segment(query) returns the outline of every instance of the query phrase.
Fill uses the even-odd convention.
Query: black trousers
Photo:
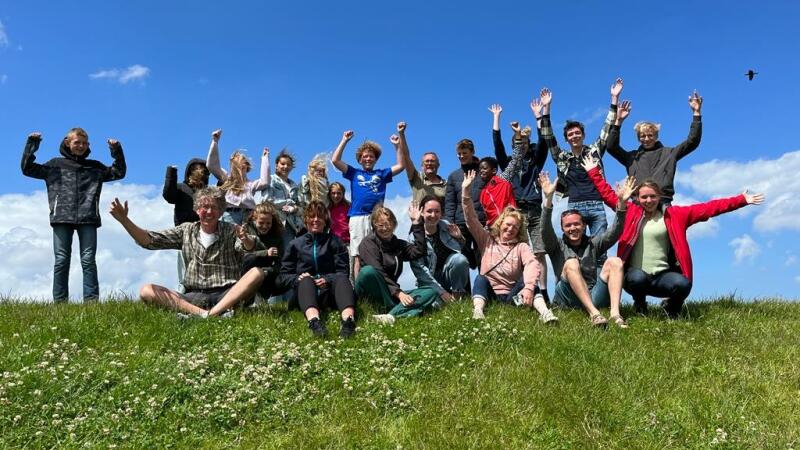
[[[336,274],[331,282],[323,289],[317,288],[312,277],[307,277],[300,281],[296,288],[296,299],[299,309],[304,312],[309,308],[323,309],[321,307],[327,304],[334,304],[340,312],[349,307],[355,307],[355,298],[353,288],[347,274]]]

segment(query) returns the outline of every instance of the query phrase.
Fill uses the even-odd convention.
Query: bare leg
[[[353,280],[356,280],[360,271],[361,266],[359,258],[358,255],[354,256],[353,273]]]
[[[314,307],[310,307],[306,309],[305,314],[306,319],[309,321],[315,318],[319,318],[320,314],[319,310]]]
[[[620,316],[620,308],[623,277],[623,261],[617,257],[609,257],[604,264],[600,275],[601,279],[607,283],[610,297],[610,316]]]
[[[235,284],[227,292],[222,298],[209,312],[209,316],[217,316],[231,308],[241,301],[252,296],[257,292],[265,277],[262,270],[258,268],[252,268]]]
[[[342,309],[341,316],[342,320],[346,320],[349,317],[355,317],[355,311],[353,307],[348,307],[343,310]]]
[[[195,315],[201,315],[207,311],[186,301],[182,295],[175,291],[162,286],[151,284],[146,284],[140,290],[140,297],[145,303],[163,307],[173,310],[179,311]]]
[[[539,262],[541,269],[539,277],[539,284],[540,288],[545,289],[547,288],[547,272],[548,268],[546,260],[546,253],[535,254],[535,259]]]
[[[601,313],[593,304],[589,293],[587,284],[583,278],[578,260],[573,258],[567,260],[564,266],[562,276],[566,278],[571,288],[578,298],[590,316],[592,317]]]

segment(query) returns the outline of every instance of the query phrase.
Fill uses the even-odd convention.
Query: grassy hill
[[[723,300],[689,304],[686,320],[668,321],[655,309],[648,318],[631,318],[631,329],[594,330],[581,312],[556,311],[562,322],[557,328],[542,327],[533,312],[491,305],[484,323],[469,319],[471,307],[464,302],[417,320],[405,320],[390,328],[361,319],[357,336],[347,342],[335,337],[317,341],[310,336],[300,313],[262,307],[227,320],[178,321],[173,314],[129,302],[81,305],[0,304],[0,448],[132,447],[440,448],[794,448],[800,446],[800,304],[769,302],[743,303]],[[331,314],[328,325],[332,333],[338,331],[338,320]]]

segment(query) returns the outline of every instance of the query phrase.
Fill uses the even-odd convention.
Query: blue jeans
[[[606,232],[608,226],[605,211],[605,204],[601,201],[578,201],[580,202],[568,203],[568,209],[574,209],[580,212],[589,230],[591,237]],[[598,255],[597,263],[598,274],[607,258],[606,253]]]
[[[518,280],[507,294],[498,295],[493,290],[489,281],[485,276],[479,274],[474,278],[472,293],[474,297],[483,297],[487,302],[491,300],[498,300],[504,303],[513,303],[512,298],[524,288],[524,283],[523,279]]]
[[[180,293],[185,293],[185,288],[183,284],[185,273],[185,263],[182,252],[180,249],[177,253],[177,266],[178,282],[176,290]]]
[[[80,258],[83,271],[83,293],[84,301],[99,300],[99,288],[97,270],[95,258],[97,245],[97,225],[54,224],[53,229],[53,244],[55,261],[54,265],[53,288],[53,302],[67,302],[69,298],[68,288],[73,232],[77,231],[79,240]]]
[[[667,270],[651,275],[637,268],[629,268],[625,274],[624,279],[624,289],[632,296],[635,303],[645,304],[646,300],[646,296],[666,297],[666,310],[671,315],[677,315],[680,311],[686,298],[690,295],[693,283],[679,272]]]
[[[449,255],[441,271],[434,274],[434,278],[440,283],[443,288],[449,292],[466,292],[469,279],[469,263],[467,257],[459,253]]]
[[[564,307],[575,308],[584,308],[582,304],[570,285],[565,279],[559,279],[555,288],[554,303]],[[607,283],[598,277],[596,283],[591,290],[590,294],[593,305],[597,308],[605,308],[610,306],[610,296]]]

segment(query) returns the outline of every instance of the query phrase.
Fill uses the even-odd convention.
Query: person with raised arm
[[[275,172],[269,179],[268,187],[264,193],[264,197],[276,206],[278,214],[278,218],[283,226],[284,234],[284,239],[287,243],[296,237],[303,225],[302,214],[302,198],[300,186],[288,176],[295,166],[295,157],[286,149],[282,149],[275,159]]]
[[[404,164],[408,179],[412,192],[412,200],[419,202],[426,196],[434,195],[444,200],[446,188],[446,180],[439,176],[438,171],[440,164],[438,156],[435,152],[430,151],[423,154],[422,159],[421,170],[416,170],[410,156],[410,152],[405,134],[406,126],[406,122],[399,122],[397,125],[397,135],[400,139],[400,144],[403,151]]]
[[[42,139],[41,133],[35,132],[28,136],[21,160],[21,169],[24,176],[44,180],[47,191],[50,213],[49,219],[53,234],[54,267],[53,276],[53,302],[58,303],[69,302],[69,273],[73,236],[76,232],[79,240],[80,258],[83,275],[83,302],[98,301],[100,296],[96,261],[97,241],[97,230],[101,225],[99,203],[103,183],[123,179],[127,168],[121,144],[116,139],[108,139],[107,143],[114,162],[109,167],[99,161],[88,158],[90,151],[88,133],[81,128],[72,128],[60,142],[59,150],[61,157],[53,158],[43,164],[36,163],[36,154]]]
[[[760,205],[764,200],[764,194],[750,194],[746,191],[739,195],[686,206],[663,206],[660,201],[662,192],[660,186],[652,180],[644,180],[633,194],[636,201],[628,203],[628,212],[623,231],[618,243],[618,255],[625,264],[624,289],[633,297],[636,313],[647,314],[646,295],[664,298],[663,304],[665,311],[671,319],[678,317],[684,303],[692,288],[693,265],[687,237],[688,228],[697,223],[751,204]],[[616,204],[616,196],[613,189],[607,183],[595,161],[587,156],[583,162],[583,167],[609,207]]]
[[[489,230],[485,229],[478,219],[472,200],[472,183],[476,177],[474,171],[468,171],[464,176],[461,195],[462,206],[467,226],[482,254],[479,273],[475,278],[472,288],[473,300],[473,318],[480,320],[485,318],[484,311],[487,301],[498,300],[504,303],[533,307],[539,312],[541,321],[545,323],[554,323],[558,320],[548,308],[536,285],[540,268],[525,238],[525,217],[515,208],[507,207]]]
[[[352,279],[355,280],[360,269],[359,252],[359,244],[371,231],[370,215],[377,204],[383,203],[387,184],[393,181],[393,177],[403,171],[404,167],[403,149],[398,135],[392,135],[390,139],[395,147],[397,160],[395,165],[384,169],[375,169],[376,164],[381,155],[381,147],[375,142],[366,139],[356,150],[356,160],[361,165],[360,169],[352,167],[343,161],[342,157],[345,147],[355,134],[352,130],[347,130],[343,134],[341,139],[331,158],[332,165],[343,174],[344,178],[350,181],[351,199],[351,205],[348,213],[350,234],[350,255],[354,260],[354,266],[352,270]]]
[[[137,244],[148,250],[173,249],[182,251],[187,264],[183,284],[186,292],[181,293],[159,285],[147,284],[140,289],[140,297],[146,304],[164,307],[179,312],[179,318],[197,317],[202,318],[224,315],[232,315],[231,309],[242,301],[252,298],[266,277],[260,268],[253,268],[240,278],[244,255],[252,251],[265,248],[260,241],[247,233],[245,227],[220,220],[226,205],[225,192],[220,188],[211,186],[200,189],[195,196],[195,211],[200,219],[161,231],[150,231],[140,228],[130,219],[128,203],[115,198],[111,204],[110,213],[124,228]]]
[[[630,101],[624,101],[620,104],[615,122],[610,128],[607,143],[607,152],[626,168],[628,175],[632,176],[639,180],[651,179],[660,186],[662,192],[661,201],[666,207],[671,204],[674,194],[674,179],[678,161],[692,152],[699,146],[702,135],[702,121],[701,111],[703,99],[695,90],[689,97],[688,102],[693,117],[687,139],[674,147],[666,147],[658,139],[661,124],[641,121],[635,124],[634,129],[640,145],[636,151],[626,151],[620,145],[620,130],[623,122],[629,115],[632,109]]]
[[[627,210],[627,201],[633,192],[635,181],[630,176],[617,188],[616,218],[611,228],[598,235],[586,236],[586,222],[578,210],[566,209],[561,215],[562,239],[557,237],[552,224],[553,198],[557,183],[551,183],[547,173],[543,172],[539,176],[544,198],[541,220],[542,228],[542,239],[553,266],[554,271],[559,277],[555,285],[554,303],[567,308],[584,308],[588,314],[592,325],[598,327],[605,327],[608,321],[598,309],[610,307],[609,319],[620,328],[628,328],[628,324],[621,315],[620,310],[623,274],[623,261],[617,257],[606,258],[598,277],[597,255],[604,253],[617,242],[622,232]]]
[[[260,175],[258,179],[249,181],[247,175],[252,167],[252,163],[242,150],[237,150],[230,156],[230,171],[221,168],[218,145],[222,132],[221,128],[213,131],[206,163],[208,170],[222,183],[221,188],[225,192],[226,206],[221,220],[240,225],[244,223],[255,207],[255,193],[266,190],[269,183],[269,149],[265,147],[262,154]]]

